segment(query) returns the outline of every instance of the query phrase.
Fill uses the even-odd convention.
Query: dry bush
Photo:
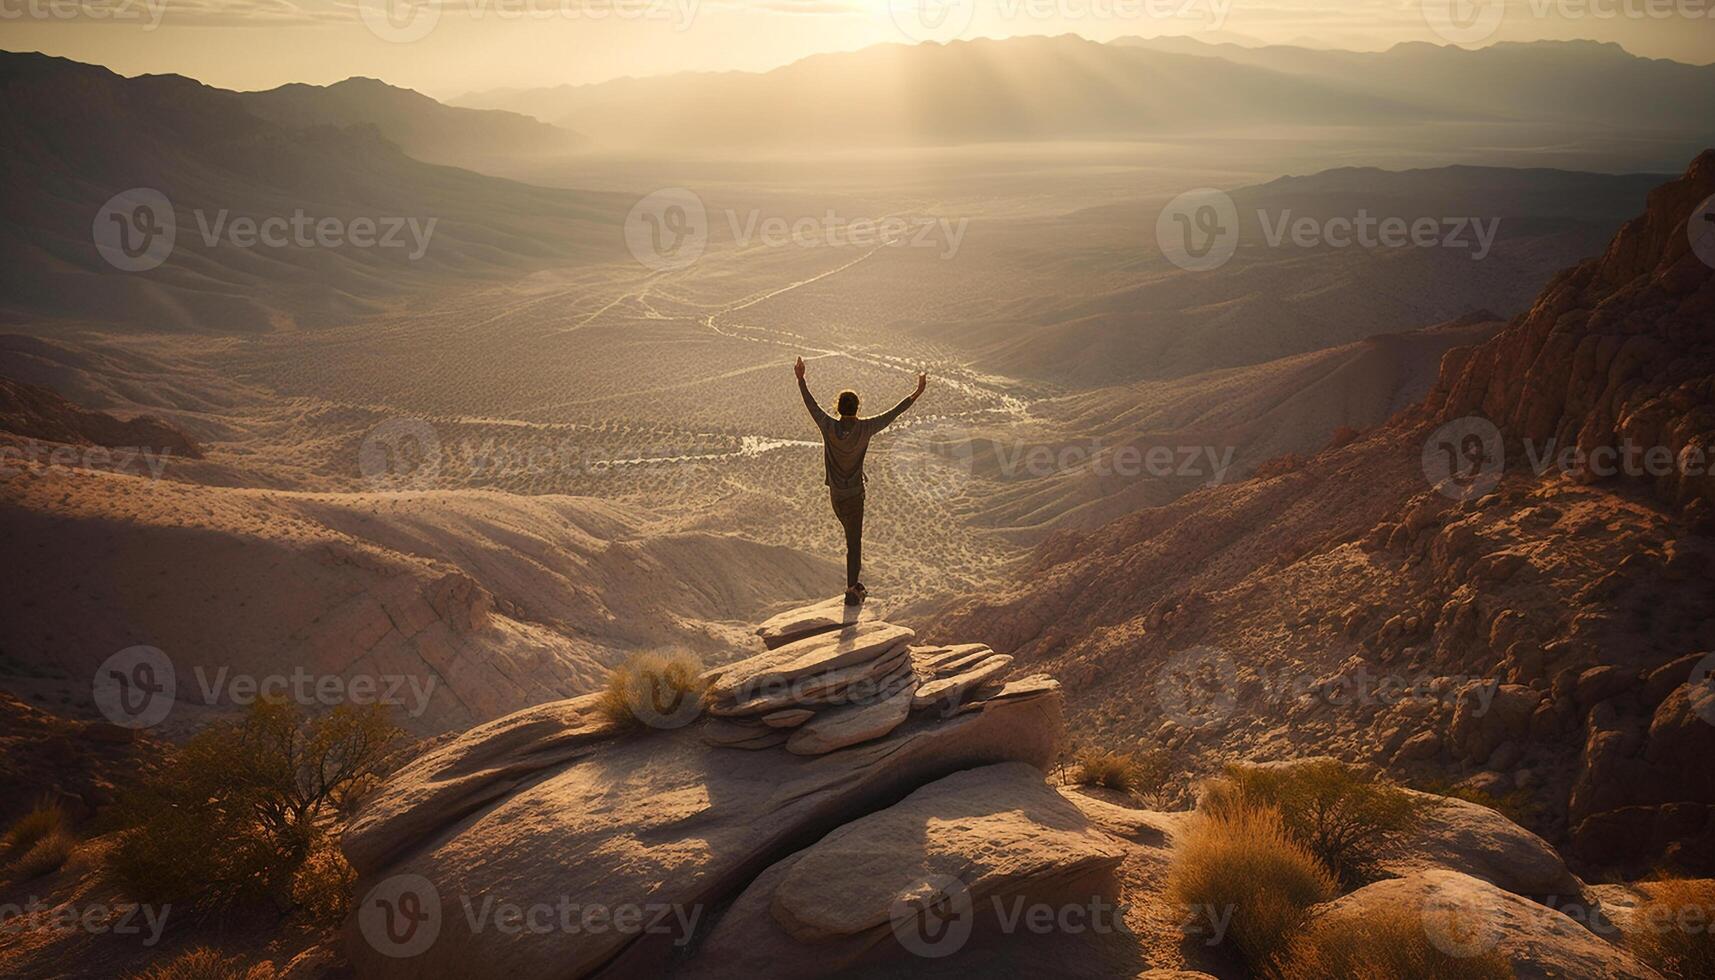
[[[704,669],[696,657],[688,653],[662,654],[647,653],[635,656],[610,671],[607,686],[600,695],[599,708],[608,719],[622,727],[658,727],[661,719],[688,720],[685,713],[697,711],[706,686],[701,677]]]
[[[26,850],[7,864],[5,869],[8,877],[15,881],[27,881],[52,873],[62,867],[70,857],[76,845],[76,839],[65,829],[55,829],[38,839]]]
[[[1288,945],[1275,970],[1274,980],[1328,980],[1335,977],[1351,980],[1509,980],[1515,975],[1509,961],[1499,950],[1491,949],[1470,957],[1455,956],[1436,946],[1424,931],[1421,914],[1402,908],[1387,908],[1363,917],[1317,918]]]
[[[185,951],[167,962],[155,965],[135,975],[134,980],[273,980],[278,974],[270,964],[258,964],[248,967],[243,966],[241,957],[225,955],[207,946],[199,946]]]
[[[55,832],[63,830],[69,826],[69,816],[58,803],[44,801],[34,806],[32,810],[14,822],[6,831],[0,842],[0,852],[9,860],[20,856],[34,846],[37,842]]]
[[[246,902],[267,900],[288,905],[293,877],[324,834],[336,800],[351,786],[391,764],[402,736],[382,705],[343,705],[309,719],[295,706],[259,700],[239,722],[222,722],[202,730],[177,753],[170,766],[120,803],[128,826],[109,856],[110,868],[131,897],[143,902],[187,904],[206,912]]]
[[[1305,459],[1297,453],[1287,453],[1258,463],[1251,473],[1251,479],[1268,479],[1297,471],[1304,465]]]
[[[1146,797],[1155,797],[1160,793],[1170,773],[1169,756],[1164,750],[1125,752],[1086,747],[1074,753],[1068,778],[1073,784],[1095,786]]]
[[[1498,796],[1473,787],[1456,785],[1446,780],[1435,779],[1418,782],[1415,787],[1422,791],[1480,805],[1495,810],[1516,824],[1527,827],[1540,808],[1534,797],[1527,790],[1515,789]]]
[[[1638,956],[1666,976],[1689,979],[1715,977],[1715,906],[1715,880],[1672,878],[1649,884],[1649,899],[1635,911],[1626,934],[1627,943]]]
[[[1216,814],[1263,808],[1278,810],[1285,830],[1331,869],[1345,886],[1361,883],[1373,873],[1375,862],[1387,847],[1420,823],[1426,804],[1388,781],[1336,760],[1326,759],[1285,767],[1228,766],[1225,776],[1206,785],[1202,808]]]
[[[350,909],[357,874],[345,858],[332,835],[322,835],[293,876],[291,896],[301,918],[313,924],[331,928],[341,925]]]
[[[1239,808],[1200,816],[1179,846],[1167,884],[1168,895],[1181,909],[1231,910],[1229,935],[1252,970],[1261,972],[1279,954],[1302,924],[1308,908],[1336,896],[1335,876],[1302,844],[1287,833],[1277,812],[1267,808]]]

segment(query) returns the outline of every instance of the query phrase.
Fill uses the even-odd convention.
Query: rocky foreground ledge
[[[870,606],[847,609],[836,600],[782,614],[758,629],[763,651],[707,673],[706,712],[663,711],[653,727],[620,728],[599,709],[599,694],[540,705],[480,726],[412,762],[387,782],[344,833],[343,848],[360,878],[346,946],[357,974],[366,977],[580,977],[589,975],[810,976],[856,965],[919,962],[910,912],[948,901],[1116,899],[1123,848],[1043,780],[1063,737],[1059,684],[1043,676],[1006,681],[1010,658],[981,646],[912,646],[913,631],[881,621]]]

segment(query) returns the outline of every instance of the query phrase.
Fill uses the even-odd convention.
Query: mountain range
[[[1502,43],[1475,51],[1410,42],[1375,54],[1130,38],[1104,44],[1066,35],[871,47],[854,52],[816,55],[768,72],[700,72],[533,89],[505,89],[467,94],[453,104],[521,113],[589,134],[600,143],[624,146],[772,147],[820,150],[838,147],[1064,139],[1137,139],[1169,134],[1300,126],[1405,127],[1455,123],[1600,126],[1615,133],[1708,137],[1715,129],[1715,68],[1632,56],[1616,45],[1587,42]]]

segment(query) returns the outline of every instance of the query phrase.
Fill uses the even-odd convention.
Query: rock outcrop
[[[912,631],[873,619],[842,619],[765,633],[776,647],[708,672],[710,717],[679,728],[621,728],[599,711],[597,695],[540,705],[479,727],[421,757],[393,776],[345,831],[342,846],[360,878],[346,945],[356,973],[366,977],[554,977],[706,971],[707,948],[766,943],[783,967],[770,975],[811,975],[835,945],[851,956],[909,956],[904,946],[880,944],[894,900],[910,901],[930,873],[960,881],[976,895],[1114,894],[1110,873],[1121,855],[1108,837],[1043,783],[1062,736],[1059,686],[1047,678],[967,686],[961,696],[914,711],[915,661],[947,652],[909,650]],[[600,910],[605,928],[562,928],[588,910]],[[862,867],[840,864],[854,846],[865,851]]]
[[[1008,691],[1002,681],[1013,659],[981,644],[934,647],[911,646],[914,631],[885,622],[865,606],[847,607],[838,598],[778,615],[756,629],[766,651],[705,673],[710,721],[702,731],[707,742],[724,747],[758,749],[782,745],[792,754],[817,755],[886,736],[916,711],[934,710],[946,716],[994,697],[1049,693],[1058,687],[1048,678],[1034,677]]]
[[[1497,950],[1507,959],[1519,980],[1659,980],[1661,975],[1619,947],[1604,940],[1571,915],[1534,903],[1472,876],[1449,870],[1430,870],[1376,882],[1313,909],[1312,916],[1336,922],[1354,918],[1360,922],[1384,910],[1406,909],[1418,914],[1427,938],[1445,953],[1462,958]]]

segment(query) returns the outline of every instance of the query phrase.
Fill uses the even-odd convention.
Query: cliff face
[[[1715,601],[1705,581],[1715,559],[1706,453],[1715,431],[1715,270],[1694,252],[1686,224],[1715,190],[1715,151],[1651,195],[1646,212],[1625,226],[1602,255],[1552,279],[1531,309],[1485,343],[1448,352],[1432,393],[1382,427],[1265,478],[1201,490],[1163,507],[1140,510],[1089,533],[1062,533],[1044,543],[1015,590],[952,604],[930,636],[980,640],[1054,673],[1067,688],[1073,728],[1095,741],[1140,742],[1168,747],[1188,780],[1238,757],[1283,758],[1318,753],[1383,764],[1405,779],[1462,779],[1495,795],[1524,794],[1535,809],[1531,826],[1592,864],[1658,860],[1715,868],[1714,725],[1685,724],[1706,700],[1697,666],[1715,645]],[[1505,453],[1484,455],[1482,480],[1450,488],[1430,464],[1447,424],[1495,427]],[[1565,452],[1632,448],[1631,461]]]
[[[1715,441],[1715,256],[1715,243],[1693,250],[1691,233],[1707,223],[1708,201],[1715,192],[1715,150],[1700,154],[1683,177],[1650,193],[1646,212],[1626,224],[1601,255],[1555,277],[1525,315],[1487,343],[1444,360],[1441,381],[1423,408],[1441,421],[1477,414],[1492,420],[1509,438],[1576,448],[1586,455],[1600,448],[1664,446],[1685,463],[1650,477],[1677,503],[1715,495],[1706,467],[1688,463],[1691,453],[1708,453]]]

